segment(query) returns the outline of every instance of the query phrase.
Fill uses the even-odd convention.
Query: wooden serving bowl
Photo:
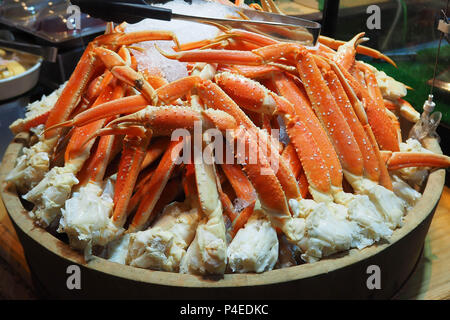
[[[98,257],[86,262],[82,254],[74,250],[67,244],[43,229],[34,225],[13,187],[7,187],[6,183],[1,183],[1,195],[22,244],[37,290],[45,296],[52,298],[108,298],[161,299],[346,299],[384,299],[392,297],[409,277],[421,255],[424,240],[443,189],[445,177],[445,170],[441,169],[430,174],[424,190],[423,196],[405,218],[404,226],[394,232],[390,240],[361,250],[353,249],[347,252],[337,254],[315,263],[274,270],[259,274],[227,274],[222,277],[206,277],[140,269],[111,262]],[[12,142],[6,151],[0,171],[0,182],[11,171],[22,148],[27,141],[27,135],[19,134]],[[81,278],[81,289],[68,290],[67,281],[72,273],[67,268],[72,265],[79,265]],[[380,267],[381,289],[368,289],[367,282],[372,273],[368,267],[374,265]],[[436,140],[430,139],[424,142],[427,147],[435,152],[442,153]]]

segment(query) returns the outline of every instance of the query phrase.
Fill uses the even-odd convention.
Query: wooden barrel
[[[1,195],[24,249],[35,285],[42,294],[51,298],[102,298],[163,299],[342,299],[384,299],[392,297],[409,277],[420,257],[425,238],[443,189],[445,178],[445,170],[440,169],[430,174],[422,197],[407,215],[403,227],[395,231],[389,240],[361,250],[353,249],[347,252],[337,254],[315,263],[274,270],[259,274],[226,274],[222,277],[207,277],[140,269],[115,263],[96,257],[89,261],[85,261],[83,255],[72,249],[68,245],[45,230],[34,225],[13,187],[1,182]],[[0,182],[11,171],[21,150],[26,142],[26,135],[18,135],[7,149],[0,170]],[[81,289],[68,285],[74,272],[79,272]],[[435,152],[441,152],[438,144],[433,138],[425,141],[427,147]],[[372,286],[374,276],[379,276],[380,288]]]

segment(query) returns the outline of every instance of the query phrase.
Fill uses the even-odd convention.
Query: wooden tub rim
[[[362,250],[351,249],[346,255],[327,258],[314,263],[308,263],[286,268],[273,270],[258,274],[251,273],[241,274],[225,274],[222,278],[218,279],[193,275],[142,269],[116,263],[94,256],[92,260],[86,262],[82,253],[73,250],[69,245],[58,239],[44,229],[37,227],[29,216],[27,211],[23,206],[14,188],[3,181],[5,176],[12,170],[21,151],[28,140],[28,134],[21,133],[16,136],[6,150],[0,169],[1,195],[8,213],[17,227],[39,244],[58,256],[71,262],[99,272],[129,280],[164,286],[201,288],[241,287],[267,285],[304,279],[313,277],[340,269],[369,258],[377,254],[396,243],[416,228],[433,210],[437,205],[442,193],[445,181],[445,169],[439,169],[430,173],[422,197],[404,218],[404,225],[400,228],[395,230],[388,243],[375,244]],[[437,140],[429,138],[424,141],[426,147],[436,153],[442,153]]]

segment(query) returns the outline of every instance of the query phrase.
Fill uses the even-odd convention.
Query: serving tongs
[[[34,55],[40,56],[46,61],[55,62],[57,57],[58,49],[54,47],[49,47],[36,45],[27,43],[23,43],[16,41],[14,35],[11,31],[2,29],[0,32],[0,47],[7,49],[11,49],[20,51],[30,53]]]
[[[227,27],[240,29],[263,34],[280,41],[294,41],[309,46],[314,46],[320,34],[321,25],[316,22],[304,19],[253,10],[240,7],[224,5],[204,0],[178,0],[160,1],[138,0],[118,1],[96,0],[71,0],[72,4],[79,6],[82,11],[92,16],[106,21],[136,23],[145,18],[169,21],[173,19],[201,23],[217,23]],[[214,17],[214,11],[222,14]],[[227,13],[225,19],[222,13]]]
[[[42,57],[46,61],[52,62],[56,62],[56,60],[58,49],[55,47],[49,47],[30,44],[13,41],[9,41],[0,39],[0,47],[3,47],[7,49],[13,49],[33,54]]]

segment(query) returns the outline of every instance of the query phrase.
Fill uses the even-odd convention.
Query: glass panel
[[[68,27],[68,20],[74,25],[73,12],[67,10],[71,1],[65,0],[55,0],[51,1],[33,0],[5,0],[0,2],[0,22],[12,26],[30,33],[50,42],[58,43],[82,36],[89,35],[104,30],[105,23],[101,20],[92,18],[85,14],[81,13],[80,18],[80,29]]]

